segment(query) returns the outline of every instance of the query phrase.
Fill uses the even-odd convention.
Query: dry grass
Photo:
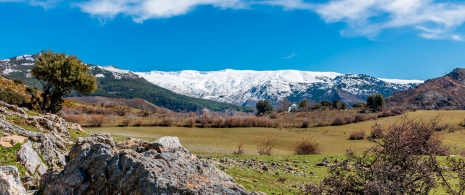
[[[265,135],[273,135],[277,137],[277,143],[273,150],[273,154],[293,154],[296,142],[303,139],[310,140],[314,140],[320,144],[322,154],[344,154],[348,148],[356,152],[360,152],[372,145],[368,140],[360,140],[356,141],[348,140],[348,137],[352,130],[357,129],[363,130],[369,132],[375,123],[374,119],[363,122],[340,126],[329,126],[305,129],[299,128],[230,128],[223,129],[211,128],[160,127],[127,127],[123,128],[119,127],[88,128],[86,129],[89,133],[100,132],[108,132],[121,141],[131,137],[152,141],[163,136],[176,136],[180,138],[182,144],[192,152],[199,154],[231,154],[237,150],[237,141],[244,137],[244,154],[257,154],[257,140],[259,140]],[[465,111],[418,111],[408,113],[409,118],[416,119],[424,118],[426,120],[430,119],[438,115],[442,115],[443,123],[447,123],[458,126],[462,122],[465,115]],[[441,131],[440,136],[444,138],[444,144],[448,145],[455,146],[459,149],[465,148],[465,131],[457,130],[455,132]],[[383,125],[388,125],[399,121],[400,116],[380,118],[378,122]]]

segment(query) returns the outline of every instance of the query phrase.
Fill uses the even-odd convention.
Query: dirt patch
[[[28,138],[23,136],[15,135],[9,135],[11,136],[1,137],[0,140],[0,145],[3,147],[8,147],[6,148],[12,147],[17,144],[20,143],[24,143]]]

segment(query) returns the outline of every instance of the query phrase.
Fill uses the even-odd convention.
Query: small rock
[[[263,166],[262,169],[264,171],[268,171],[270,169],[266,166]]]

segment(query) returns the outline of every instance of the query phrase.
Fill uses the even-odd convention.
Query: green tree
[[[257,112],[257,116],[266,114],[271,113],[272,110],[273,112],[273,108],[272,106],[268,100],[260,100],[256,105]]]
[[[300,101],[298,105],[301,111],[307,111],[309,107],[309,104],[307,100],[305,99],[301,101]]]
[[[378,112],[382,110],[384,108],[385,102],[383,95],[379,94],[374,94],[369,96],[368,95],[367,102],[367,107],[374,111]]]
[[[91,93],[97,89],[97,86],[95,77],[89,73],[88,67],[79,59],[75,56],[72,55],[68,56],[64,53],[60,53],[49,51],[42,51],[40,57],[37,59],[36,64],[32,69],[32,75],[41,81],[43,88],[41,108],[44,111],[55,113],[62,109],[63,96],[69,94],[72,90],[76,90],[78,93],[85,94]]]

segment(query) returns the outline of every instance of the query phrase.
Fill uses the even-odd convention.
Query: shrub
[[[380,118],[393,116],[394,114],[393,115],[390,111],[386,110],[384,111],[383,111],[377,116]]]
[[[243,149],[245,142],[243,138],[242,138],[240,139],[239,140],[239,141],[237,145],[238,150],[233,152],[233,154],[238,155],[244,154],[244,150]]]
[[[343,118],[339,116],[337,117],[336,117],[331,125],[334,126],[338,126],[347,124],[347,120],[346,122],[345,118]]]
[[[357,114],[354,119],[354,122],[358,123],[356,122],[362,122],[366,120],[366,116],[362,114]]]
[[[318,143],[304,140],[304,141],[299,142],[295,147],[294,152],[295,150],[295,154],[300,155],[318,154],[320,154],[320,147]]]
[[[355,130],[357,131],[352,131],[350,134],[349,139],[352,140],[361,140],[365,139],[366,135],[365,136],[366,132],[363,130]]]
[[[242,120],[240,118],[236,117],[228,117],[230,118],[226,119],[225,126],[230,128],[237,127],[241,127],[242,125]]]
[[[308,128],[310,124],[311,123],[307,120],[306,120],[302,122],[302,124],[301,128]]]
[[[349,162],[353,162],[353,166],[349,169],[338,166],[333,166],[329,168],[329,176],[323,179],[319,188],[320,194],[347,194],[347,192],[354,194],[428,194],[440,183],[448,194],[463,194],[465,187],[461,182],[465,182],[465,178],[459,175],[465,175],[464,169],[465,163],[462,158],[454,158],[458,160],[462,159],[461,162],[455,161],[451,158],[446,158],[446,167],[435,156],[447,154],[447,150],[442,144],[434,129],[434,125],[420,121],[409,120],[405,117],[402,121],[392,125],[388,128],[382,128],[385,133],[381,141],[373,140],[374,145],[362,153],[358,155],[350,151],[346,154]]]
[[[380,123],[376,122],[372,127],[370,137],[372,139],[378,139],[383,138],[384,134],[384,131],[382,125]]]
[[[188,117],[186,124],[187,127],[193,128],[194,127],[196,123],[195,118],[191,118],[193,117],[189,118]]]
[[[212,122],[213,126],[220,128],[224,128],[225,126],[225,119],[224,119],[220,117],[217,117],[213,119]]]
[[[277,119],[278,117],[278,113],[277,112],[273,112],[270,114],[270,118],[273,119]]]
[[[445,130],[449,128],[449,124],[445,124],[441,125],[436,125],[434,128],[435,131],[441,131]]]
[[[354,121],[354,117],[350,116],[346,116],[344,119],[345,119],[347,124],[353,123]]]
[[[139,127],[142,126],[142,121],[138,120],[134,122],[133,126]]]
[[[257,149],[259,154],[262,155],[268,155],[268,156],[272,154],[272,148],[276,145],[277,141],[276,137],[268,136],[266,136],[258,141],[258,144]]]
[[[106,118],[102,115],[91,115],[88,122],[89,122],[89,126],[92,127],[101,127],[105,119]]]
[[[27,98],[23,95],[19,93],[15,92],[10,89],[5,90],[7,91],[0,91],[0,101],[3,101],[9,104],[12,104],[20,106],[27,106],[25,105],[29,102]]]
[[[174,120],[171,118],[165,118],[160,122],[160,126],[169,127],[173,125]]]
[[[80,116],[81,115],[70,114],[66,114],[68,115],[64,115],[63,118],[68,122],[81,124],[82,120]]]
[[[123,127],[127,127],[129,125],[130,121],[129,119],[125,119],[123,120],[122,120],[120,124],[117,126]]]

